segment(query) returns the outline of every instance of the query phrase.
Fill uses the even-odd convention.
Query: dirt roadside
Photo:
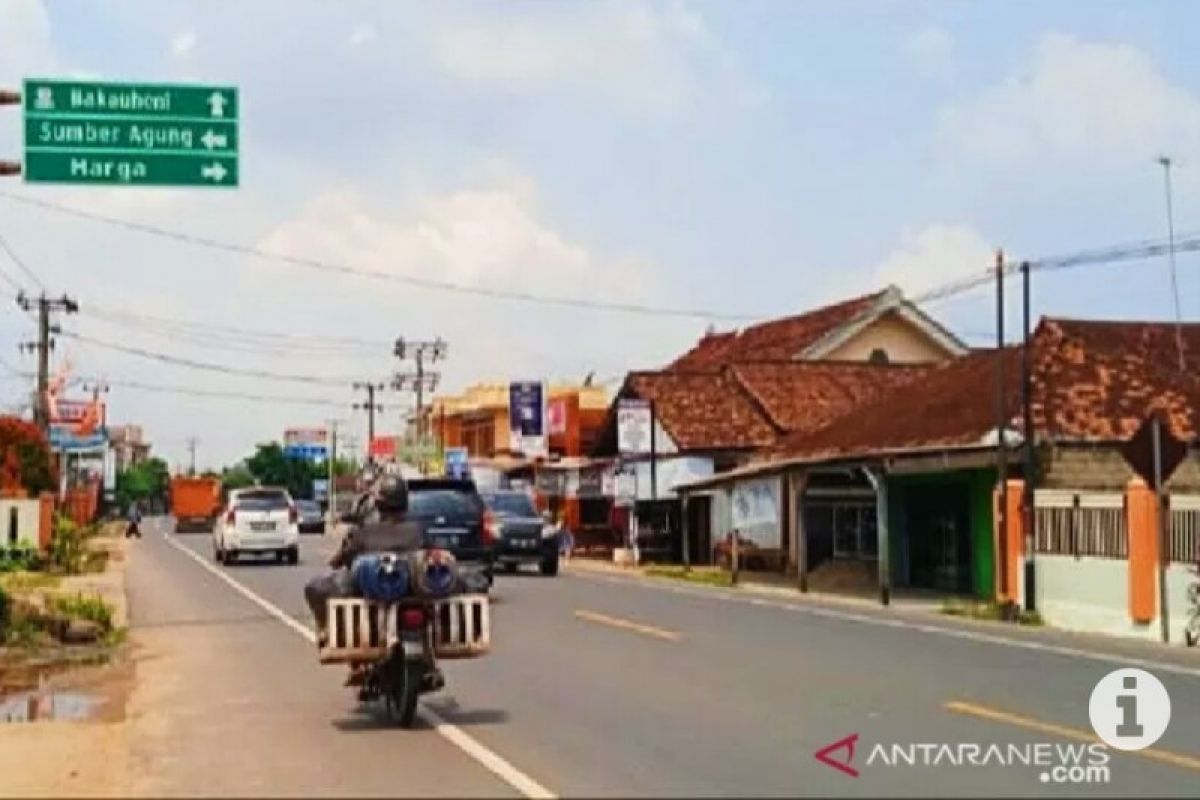
[[[83,695],[96,703],[95,710],[85,721],[45,720],[26,722],[0,723],[0,797],[116,797],[128,795],[129,726],[125,708],[133,688],[136,667],[133,647],[126,643],[109,663],[98,666],[80,666],[52,674],[41,687],[45,696]],[[124,539],[105,537],[97,542],[110,552],[105,573],[63,579],[60,591],[99,594],[113,607],[115,624],[122,627],[128,623],[124,581],[126,550]],[[17,681],[43,671],[35,663],[25,666],[26,676],[16,675]]]

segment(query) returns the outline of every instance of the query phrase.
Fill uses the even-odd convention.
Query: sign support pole
[[[1169,614],[1167,602],[1166,566],[1170,556],[1168,549],[1169,508],[1164,493],[1162,470],[1161,421],[1159,415],[1155,414],[1152,420],[1153,463],[1155,500],[1157,509],[1157,533],[1159,542],[1158,579],[1159,610],[1162,643],[1169,643],[1170,636],[1169,627]]]

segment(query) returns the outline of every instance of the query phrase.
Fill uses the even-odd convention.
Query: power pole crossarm
[[[368,453],[367,458],[368,462],[374,462],[370,450],[371,444],[375,438],[375,413],[383,411],[383,406],[375,402],[376,393],[386,388],[383,383],[368,382],[354,382],[353,389],[361,391],[365,391],[367,395],[367,402],[354,404],[354,408],[360,410],[366,410],[368,414]]]
[[[43,431],[49,431],[50,413],[48,390],[49,384],[49,355],[54,346],[51,337],[53,330],[49,314],[54,311],[62,311],[66,313],[77,313],[79,306],[73,299],[65,295],[57,299],[47,298],[44,294],[32,299],[22,291],[17,298],[18,306],[27,311],[37,310],[38,340],[28,346],[38,354],[37,380],[37,401],[35,405],[35,419]]]
[[[416,394],[416,437],[420,445],[424,445],[426,438],[425,413],[425,393],[434,391],[440,378],[440,373],[427,369],[427,362],[432,363],[445,358],[447,351],[447,343],[439,337],[431,341],[408,341],[400,337],[395,344],[394,355],[403,361],[411,360],[415,367],[413,371],[397,373],[394,378],[393,388],[400,391],[411,389]]]

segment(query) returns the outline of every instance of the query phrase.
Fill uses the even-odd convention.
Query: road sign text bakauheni
[[[24,173],[26,182],[236,187],[239,182],[238,133],[239,99],[235,87],[117,83],[29,79],[24,82]]]

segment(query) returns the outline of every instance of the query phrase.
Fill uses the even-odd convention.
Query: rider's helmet
[[[375,495],[375,509],[382,514],[397,514],[406,512],[408,508],[408,486],[402,477],[391,475],[383,475],[377,485]]]

